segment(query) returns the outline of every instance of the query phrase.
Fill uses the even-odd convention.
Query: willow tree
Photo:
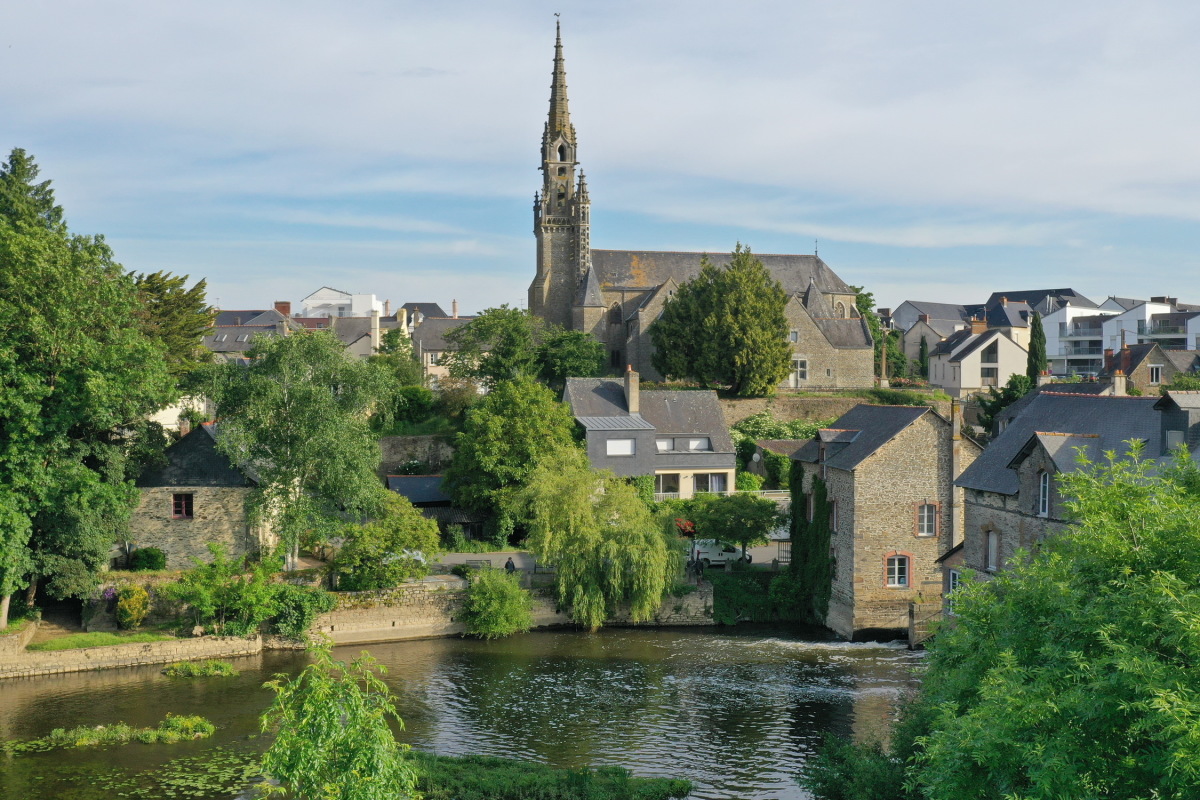
[[[385,492],[375,475],[380,456],[377,438],[372,435],[368,422],[369,411],[388,393],[387,375],[373,365],[351,357],[331,331],[324,330],[260,339],[249,352],[249,365],[222,364],[208,375],[207,390],[217,408],[218,426],[217,447],[234,461],[253,470],[259,481],[247,504],[252,519],[272,525],[287,549],[289,568],[294,568],[301,540],[309,536],[317,540],[337,529],[347,518],[368,518],[381,511]]]
[[[680,574],[683,553],[661,528],[631,483],[610,473],[591,470],[584,454],[573,448],[561,448],[542,461],[513,501],[515,511],[528,527],[527,547],[542,561],[555,564],[558,576],[557,595],[576,623],[594,631],[625,605],[633,622],[652,619],[668,589]]]

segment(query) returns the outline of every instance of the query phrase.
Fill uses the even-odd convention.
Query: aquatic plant
[[[137,728],[123,722],[108,725],[80,726],[70,729],[56,728],[48,735],[39,739],[10,741],[0,744],[0,751],[11,753],[39,752],[57,748],[98,746],[130,743],[134,741],[147,744],[156,743],[174,743],[182,740],[206,738],[214,733],[216,728],[209,720],[197,715],[169,715],[155,728]]]
[[[236,676],[238,672],[231,662],[218,660],[206,660],[194,662],[178,662],[170,664],[162,670],[162,674],[172,677],[182,677],[186,678],[219,676],[224,677]]]

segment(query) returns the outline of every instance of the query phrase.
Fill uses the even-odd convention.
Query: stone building
[[[907,633],[910,602],[942,595],[942,574],[938,559],[956,547],[962,531],[961,492],[953,487],[954,478],[979,455],[980,446],[962,435],[957,410],[952,411],[953,422],[927,407],[857,405],[793,454],[793,469],[802,468],[808,515],[813,514],[813,483],[818,477],[825,481],[830,508],[831,554],[835,563],[830,603],[825,625],[850,640],[899,637]]]
[[[676,497],[689,498],[698,493],[725,493],[735,488],[736,453],[717,395],[713,391],[641,390],[638,374],[630,369],[623,380],[568,378],[563,397],[584,434],[589,461],[595,469],[607,469],[621,476],[655,475],[656,498],[661,499]]]
[[[534,315],[565,328],[591,333],[606,346],[613,369],[631,365],[649,380],[661,379],[651,364],[652,346],[648,330],[677,286],[699,274],[703,253],[608,250],[592,249],[590,239],[590,202],[585,176],[579,171],[576,133],[569,116],[561,35],[556,40],[550,108],[541,146],[542,189],[534,201],[534,231],[537,242],[536,273],[528,291],[528,307]],[[794,368],[783,388],[857,388],[873,386],[873,343],[867,326],[855,308],[856,293],[816,255],[787,255],[755,254],[790,296],[788,314]],[[712,260],[722,263],[720,254]]]
[[[1070,525],[1059,487],[1060,476],[1078,470],[1076,458],[1080,450],[1093,462],[1107,452],[1126,453],[1130,439],[1144,442],[1143,457],[1158,458],[1164,451],[1163,421],[1155,406],[1169,398],[1055,393],[1044,388],[1010,421],[977,460],[964,471],[955,484],[964,490],[965,534],[962,565],[975,571],[981,579],[987,579],[1010,563],[1017,549],[1032,550],[1047,536],[1063,532]],[[1190,393],[1171,393],[1184,397]]]
[[[136,482],[141,494],[140,501],[130,520],[130,541],[133,548],[156,547],[166,552],[168,569],[191,567],[193,558],[211,561],[208,544],[221,544],[231,557],[256,554],[275,547],[277,540],[269,525],[251,526],[244,504],[257,482],[251,470],[238,467],[215,448],[216,430],[213,423],[206,423],[193,430],[165,450],[166,464],[146,471]]]

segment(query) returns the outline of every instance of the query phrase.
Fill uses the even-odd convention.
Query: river
[[[793,780],[826,731],[868,739],[888,730],[900,691],[916,685],[921,656],[897,644],[855,644],[826,640],[816,631],[754,626],[731,629],[688,630],[608,629],[595,633],[542,631],[490,642],[453,638],[365,646],[386,668],[405,726],[399,737],[416,748],[451,755],[474,753],[527,759],[564,767],[623,765],[638,775],[684,777],[694,781],[696,799],[792,800],[806,797]],[[236,793],[212,788],[267,744],[257,733],[257,719],[272,697],[260,684],[278,672],[294,674],[307,662],[304,653],[272,652],[236,661],[241,674],[235,678],[169,679],[149,667],[0,682],[0,739],[35,739],[54,728],[122,722],[152,727],[168,712],[203,714],[220,727],[212,739],[177,744],[68,749],[0,757],[0,796],[7,800],[105,800],[116,797],[232,798]],[[352,659],[364,646],[335,649],[336,658]]]

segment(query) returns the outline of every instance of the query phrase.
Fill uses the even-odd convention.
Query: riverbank
[[[317,617],[309,635],[328,638],[336,645],[403,641],[464,635],[465,627],[459,620],[466,597],[467,581],[456,576],[434,575],[389,590],[334,593],[338,603],[333,610]],[[259,654],[266,650],[303,649],[304,643],[275,636],[232,637],[206,636],[46,652],[26,652],[27,638],[18,649],[16,640],[32,635],[22,632],[0,650],[0,679],[30,677],[208,659],[222,659]],[[653,619],[635,624],[626,612],[619,613],[605,624],[622,627],[683,627],[713,625],[712,585],[708,584],[680,597],[668,596]],[[533,616],[535,628],[572,627],[569,616],[557,608],[554,598],[541,591],[533,592]]]

